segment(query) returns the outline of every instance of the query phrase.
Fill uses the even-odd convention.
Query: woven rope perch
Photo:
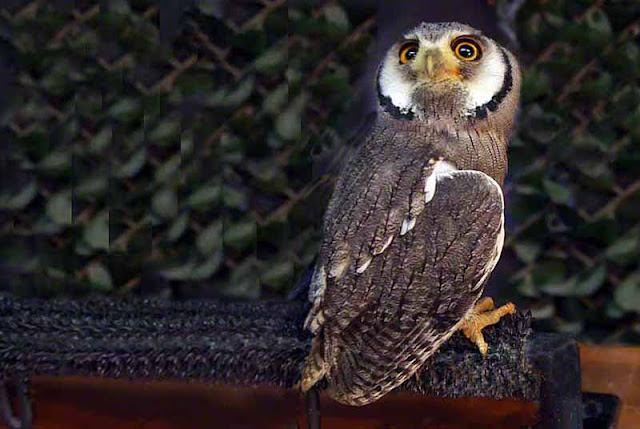
[[[0,375],[5,378],[35,375],[78,375],[141,379],[184,379],[245,385],[265,384],[291,388],[296,382],[310,346],[310,335],[301,328],[306,305],[293,301],[269,302],[187,302],[86,300],[24,301],[0,297]],[[530,316],[517,314],[486,330],[486,337],[491,347],[489,355],[483,359],[474,346],[459,334],[454,335],[415,377],[404,384],[403,389],[429,395],[451,397],[474,396],[537,400],[540,380],[526,360],[526,345],[530,332]]]

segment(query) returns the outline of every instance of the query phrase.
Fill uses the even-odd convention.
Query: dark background
[[[508,236],[501,261],[491,280],[489,291],[532,311],[539,327],[573,334],[584,340],[603,342],[640,342],[640,92],[640,1],[527,1],[510,17],[509,2],[445,2],[450,9],[413,10],[419,2],[385,2],[377,15],[374,1],[286,2],[281,0],[160,2],[119,0],[107,2],[19,1],[0,9],[0,290],[22,296],[144,295],[176,299],[220,296],[256,299],[286,296],[317,252],[323,211],[330,193],[333,170],[329,161],[343,149],[370,107],[369,93],[376,57],[406,22],[420,13],[437,20],[452,15],[478,26],[517,49],[524,71],[523,101],[518,130],[510,146],[510,171],[506,186]],[[508,37],[510,23],[519,44]]]

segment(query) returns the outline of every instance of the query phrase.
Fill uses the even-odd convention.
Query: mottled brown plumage
[[[449,336],[464,326],[480,347],[482,319],[472,311],[499,257],[504,235],[502,183],[507,169],[506,147],[516,111],[520,81],[518,66],[512,55],[476,30],[458,23],[425,24],[409,32],[402,41],[391,47],[379,70],[378,85],[380,104],[377,120],[342,171],[325,215],[324,238],[309,295],[313,305],[306,324],[317,335],[301,381],[304,391],[326,375],[330,394],[340,402],[361,406],[378,398],[408,379]],[[451,54],[461,37],[468,38],[482,50],[482,57],[472,63]],[[398,56],[407,45],[407,40],[419,47],[410,61]],[[510,307],[491,319],[510,312]]]

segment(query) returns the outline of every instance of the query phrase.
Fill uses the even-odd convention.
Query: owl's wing
[[[374,179],[370,186],[381,194],[366,210],[356,203],[357,210],[365,210],[364,216],[353,214],[348,207],[334,212],[334,216],[343,217],[323,247],[319,264],[320,272],[315,282],[324,282],[322,294],[317,291],[316,324],[322,327],[323,351],[327,374],[333,396],[353,404],[370,402],[402,383],[415,372],[443,341],[452,334],[480,296],[484,283],[497,263],[503,243],[503,198],[500,186],[486,174],[475,171],[452,171],[438,174],[438,161],[421,166],[421,173],[405,177],[401,174],[380,184]],[[356,224],[345,229],[344,222],[351,217]],[[418,177],[423,181],[420,187],[413,183]],[[434,187],[433,196],[427,195]]]
[[[417,218],[434,196],[437,173],[454,169],[452,165],[439,158],[425,158],[423,154],[398,153],[378,145],[374,145],[375,149],[362,145],[352,155],[352,160],[347,164],[336,185],[324,219],[324,238],[310,287],[310,299],[314,304],[307,319],[307,325],[314,333],[322,323],[327,311],[320,312],[325,286],[330,281],[336,290],[349,289],[351,277],[358,276],[366,270],[375,257],[383,253],[397,236],[403,236],[415,226]],[[339,313],[332,315],[345,327],[353,315],[352,308],[345,307]],[[350,266],[356,272],[343,278]],[[329,307],[329,311],[337,310]]]

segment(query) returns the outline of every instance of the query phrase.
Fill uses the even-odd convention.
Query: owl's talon
[[[460,328],[468,339],[476,344],[481,354],[485,356],[488,350],[488,346],[483,337],[482,330],[486,327],[498,323],[501,318],[508,314],[513,314],[517,311],[514,303],[508,303],[494,310],[494,302],[490,297],[486,297],[479,300],[462,324]]]

